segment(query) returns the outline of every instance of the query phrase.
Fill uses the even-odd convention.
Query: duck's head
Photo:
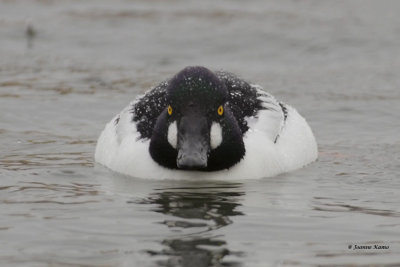
[[[203,67],[187,67],[181,71],[170,80],[167,90],[167,105],[158,118],[154,128],[150,144],[150,153],[154,160],[164,166],[171,168],[198,170],[218,170],[228,168],[237,163],[244,155],[245,151],[241,131],[237,122],[227,104],[228,92],[224,83],[211,71]]]

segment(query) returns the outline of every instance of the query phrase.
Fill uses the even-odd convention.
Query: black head
[[[167,90],[167,100],[168,104],[158,118],[154,128],[150,144],[150,153],[154,160],[164,166],[171,168],[203,170],[218,170],[231,167],[241,159],[245,152],[241,131],[236,120],[226,104],[228,97],[228,92],[224,83],[216,77],[214,73],[203,67],[187,67],[181,71],[170,80]]]

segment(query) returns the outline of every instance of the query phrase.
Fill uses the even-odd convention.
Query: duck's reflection
[[[157,262],[162,266],[189,266],[193,267],[208,266],[236,266],[241,265],[237,262],[227,261],[223,259],[226,255],[240,255],[240,252],[230,251],[227,243],[223,235],[216,233],[215,230],[228,225],[232,223],[231,217],[240,215],[244,215],[237,209],[244,194],[240,184],[237,183],[205,185],[203,186],[196,185],[173,188],[165,188],[157,190],[146,199],[147,203],[155,204],[154,211],[168,215],[168,218],[161,222],[171,229],[174,237],[166,239],[161,242],[166,248],[161,251],[148,251],[149,255],[162,256],[168,256],[168,260],[164,260]]]

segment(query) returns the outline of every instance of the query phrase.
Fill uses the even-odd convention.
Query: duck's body
[[[304,118],[299,115],[295,109],[277,100],[258,86],[249,84],[231,74],[223,72],[213,72],[201,67],[188,67],[169,80],[151,90],[131,103],[107,124],[98,141],[95,154],[96,161],[118,172],[140,178],[165,179],[199,178],[240,179],[269,177],[303,167],[317,158],[317,146],[313,133]]]

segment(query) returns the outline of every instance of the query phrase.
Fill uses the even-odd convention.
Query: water
[[[400,239],[400,176],[400,119],[400,22],[398,1],[254,1],[243,3],[235,1],[134,1],[0,0],[0,266],[298,266],[367,265],[399,265]],[[226,182],[180,181],[150,181],[121,176],[95,164],[92,158],[97,138],[105,124],[133,98],[188,65],[203,65],[213,69],[225,69],[260,84],[279,99],[293,105],[307,118],[318,140],[320,152],[319,160],[304,169],[267,179]],[[353,249],[355,245],[385,245],[388,249]]]

